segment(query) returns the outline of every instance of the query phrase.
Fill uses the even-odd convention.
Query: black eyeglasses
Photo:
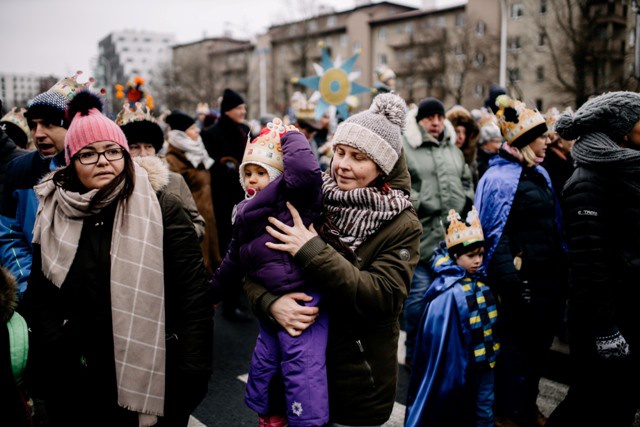
[[[124,156],[124,148],[112,148],[101,152],[93,151],[80,152],[74,156],[79,160],[81,164],[86,165],[96,164],[99,161],[100,155],[105,155],[104,156],[107,161],[114,161],[122,159]]]

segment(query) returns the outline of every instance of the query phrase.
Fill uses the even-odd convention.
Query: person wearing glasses
[[[18,294],[21,301],[26,289],[32,261],[32,232],[38,204],[33,188],[45,173],[64,165],[64,140],[69,124],[66,114],[67,105],[77,89],[90,86],[92,78],[85,84],[78,84],[76,79],[80,72],[74,76],[63,79],[47,91],[35,96],[30,103],[25,115],[33,136],[36,151],[26,154],[15,159],[7,165],[4,187],[0,211],[0,265],[4,266],[18,281]]]
[[[117,125],[101,113],[101,100],[89,92],[80,92],[69,104],[69,116],[72,120],[65,138],[66,166],[47,174],[35,188],[40,203],[33,232],[33,265],[22,311],[30,327],[30,390],[45,401],[50,426],[187,426],[190,414],[206,394],[211,371],[213,326],[213,307],[206,283],[207,277],[197,236],[189,217],[177,196],[153,188],[156,170],[143,168],[132,160],[125,135]]]

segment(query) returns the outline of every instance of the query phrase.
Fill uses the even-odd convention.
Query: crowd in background
[[[629,92],[601,93],[574,110],[551,108],[543,113],[508,95],[504,88],[493,84],[482,108],[469,109],[430,97],[408,105],[394,92],[395,74],[387,69],[378,71],[377,95],[368,109],[342,118],[329,111],[319,116],[303,94],[295,92],[286,115],[249,119],[243,95],[226,88],[213,109],[203,102],[190,111],[169,111],[157,118],[147,104],[125,102],[114,121],[103,114],[101,97],[73,75],[32,99],[26,108],[9,110],[0,120],[0,418],[18,426],[31,425],[44,410],[50,425],[187,425],[189,416],[206,395],[211,371],[214,305],[232,322],[250,322],[256,315],[261,325],[245,400],[265,426],[381,426],[388,420],[395,400],[400,326],[406,333],[406,359],[401,363],[410,373],[406,426],[631,426],[640,402],[639,326],[634,316],[640,290],[640,94]],[[554,338],[569,342],[572,372],[569,393],[548,419],[537,409],[538,388]]]

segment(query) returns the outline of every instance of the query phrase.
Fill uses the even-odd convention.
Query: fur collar
[[[404,132],[405,140],[411,148],[416,149],[422,145],[424,141],[430,140],[435,143],[439,143],[431,135],[426,132],[422,132],[420,126],[415,119],[419,108],[415,107],[407,112],[406,127]],[[444,122],[445,126],[444,131],[445,135],[440,145],[451,144],[455,145],[455,129],[449,120],[445,119]]]
[[[166,188],[169,182],[169,170],[168,166],[161,158],[154,156],[149,156],[147,157],[134,157],[133,159],[137,164],[145,169],[149,177],[149,181],[154,191],[157,192]]]

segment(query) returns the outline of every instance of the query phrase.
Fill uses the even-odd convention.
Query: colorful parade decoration
[[[132,81],[130,81],[124,86],[120,84],[116,84],[115,87],[116,92],[115,97],[118,99],[126,98],[129,103],[131,108],[135,108],[135,103],[140,102],[145,103],[149,109],[153,109],[154,105],[152,96],[145,93],[145,90],[141,87],[145,84],[145,80],[140,76],[136,76]]]
[[[332,61],[324,44],[321,44],[322,54],[321,64],[313,63],[317,75],[315,76],[300,78],[293,78],[291,82],[300,84],[315,90],[314,94],[310,97],[309,101],[317,103],[315,109],[315,118],[319,120],[328,109],[335,109],[345,120],[349,115],[349,100],[353,99],[352,95],[367,92],[372,92],[371,88],[359,84],[354,81],[362,74],[356,71],[351,71],[361,51],[357,52],[343,63],[339,56],[333,61]]]

